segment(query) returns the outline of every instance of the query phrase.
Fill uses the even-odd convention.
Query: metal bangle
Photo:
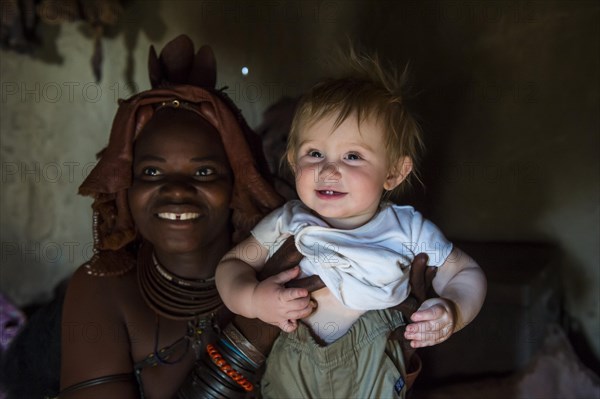
[[[255,368],[259,367],[265,362],[266,358],[251,342],[246,339],[243,335],[233,324],[234,323],[229,323],[223,330],[223,334],[227,337],[228,341],[252,363]]]

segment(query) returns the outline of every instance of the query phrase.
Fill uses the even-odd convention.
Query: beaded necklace
[[[195,320],[211,316],[222,307],[223,303],[218,293],[214,279],[189,279],[172,274],[159,264],[153,253],[151,245],[144,243],[139,253],[137,269],[137,275],[141,293],[147,305],[159,315],[171,320]]]
[[[151,356],[157,363],[169,364],[174,362],[168,360],[171,354],[167,351],[164,355],[158,349],[160,325],[159,321],[160,317],[180,321],[187,321],[187,333],[183,338],[186,342],[186,348],[191,344],[197,357],[203,349],[206,340],[211,338],[206,335],[212,335],[212,329],[215,325],[214,321],[216,313],[221,309],[223,304],[217,290],[214,278],[206,279],[188,279],[171,273],[159,263],[154,254],[152,246],[148,243],[144,243],[139,251],[137,266],[137,276],[141,294],[145,302],[156,314],[156,326],[154,352]],[[182,359],[177,359],[175,363]]]

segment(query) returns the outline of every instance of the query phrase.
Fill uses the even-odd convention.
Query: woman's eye
[[[196,176],[199,176],[204,177],[214,175],[216,172],[214,168],[213,168],[205,167],[207,168],[202,168],[196,171]]]
[[[351,160],[360,160],[361,158],[358,154],[352,153],[351,153],[346,156],[346,159]]]
[[[157,176],[161,174],[157,168],[149,167],[143,169],[142,174],[146,176]]]
[[[321,158],[324,156],[319,151],[315,150],[310,150],[308,154],[310,157]]]

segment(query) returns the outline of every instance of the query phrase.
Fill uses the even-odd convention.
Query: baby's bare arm
[[[258,318],[267,323],[278,325],[282,330],[291,331],[297,327],[296,319],[306,317],[312,310],[307,290],[303,288],[285,288],[285,283],[297,277],[299,273],[299,268],[295,267],[277,274],[259,282],[257,278],[257,272],[261,270],[268,254],[268,249],[263,246],[254,238],[250,237],[231,250],[222,260],[217,268],[216,275],[217,287],[226,306],[234,313],[250,318]]]
[[[457,312],[455,322],[454,332],[463,328],[473,320],[479,312],[483,304],[487,290],[487,282],[484,273],[476,262],[467,254],[455,247],[449,257],[439,269],[433,281],[433,285],[434,289],[441,297],[452,301],[456,308]]]
[[[256,275],[257,271],[261,269],[269,251],[264,247],[253,237],[249,237],[229,251],[220,262],[216,270],[215,278],[219,293],[225,304],[232,312],[251,318],[255,318],[254,311],[249,305],[251,302],[253,292],[258,282]]]
[[[487,282],[483,272],[474,260],[458,248],[454,248],[447,260],[439,268],[433,282],[433,287],[440,297],[426,300],[417,311],[412,315],[411,320],[415,322],[406,327],[405,337],[410,340],[413,347],[418,347],[434,345],[444,341],[471,322],[476,316],[482,307],[487,289]]]

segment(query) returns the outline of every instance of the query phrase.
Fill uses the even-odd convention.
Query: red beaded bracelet
[[[215,365],[217,365],[223,373],[227,375],[232,379],[246,391],[248,392],[253,391],[254,385],[248,380],[240,373],[234,369],[226,361],[223,357],[218,351],[214,345],[208,344],[206,348],[208,354]]]

